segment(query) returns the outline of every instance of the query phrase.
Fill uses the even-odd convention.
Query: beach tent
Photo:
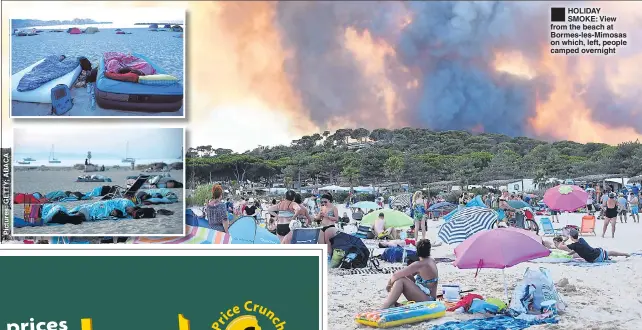
[[[258,225],[254,217],[245,216],[239,218],[230,225],[228,231],[232,238],[231,244],[279,244],[280,242],[277,236],[271,233],[266,229]]]
[[[171,28],[171,25],[167,24],[165,24],[163,28],[167,28],[165,29]]]
[[[182,27],[178,25],[175,25],[170,29],[174,32],[183,32],[183,28]]]
[[[158,25],[156,24],[153,24],[149,25],[149,28],[152,29],[157,29],[158,27]]]
[[[93,34],[97,32],[99,32],[98,28],[94,27],[88,27],[87,29],[86,27],[85,33],[88,34]]]
[[[83,32],[78,28],[72,28],[70,29],[69,29],[68,33],[71,34],[80,34]]]

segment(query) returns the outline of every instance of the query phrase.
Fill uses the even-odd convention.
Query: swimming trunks
[[[289,224],[277,224],[276,233],[280,236],[285,236],[290,232],[290,228]]]
[[[639,209],[638,206],[631,206],[631,215],[637,215],[639,213]]]
[[[600,254],[599,255],[596,259],[591,262],[595,263],[604,262],[610,260],[609,256],[607,251],[601,248],[597,248],[600,250]]]

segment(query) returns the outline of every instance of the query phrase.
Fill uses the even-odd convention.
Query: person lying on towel
[[[630,257],[631,254],[614,251],[608,251],[602,248],[594,248],[589,245],[584,238],[579,238],[579,233],[577,229],[570,229],[569,233],[569,237],[564,238],[562,236],[558,236],[553,239],[556,248],[568,252],[569,255],[576,257],[580,257],[586,261],[592,263],[605,262],[609,260],[611,256],[615,257],[620,256]],[[572,243],[564,245],[564,242],[570,238]]]

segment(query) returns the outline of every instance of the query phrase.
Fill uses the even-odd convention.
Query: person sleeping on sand
[[[610,257],[623,256],[628,258],[631,254],[614,251],[608,251],[602,248],[594,248],[589,245],[584,238],[579,238],[579,232],[575,229],[571,229],[569,232],[569,237],[563,238],[562,236],[558,236],[553,239],[556,248],[567,252],[574,257],[579,257],[590,263],[607,262],[605,261],[611,260]],[[564,244],[570,237],[572,244]]]
[[[110,217],[121,218],[133,217],[135,212],[139,209],[131,200],[125,199],[111,199],[113,200],[101,201],[79,205],[69,211],[61,205],[51,204],[46,204],[41,208],[41,213],[44,223],[51,224],[80,224],[87,221],[95,221],[109,219]]]
[[[393,274],[387,284],[386,289],[389,293],[387,297],[382,304],[382,308],[394,307],[402,294],[409,301],[419,302],[436,300],[438,281],[438,270],[437,265],[434,259],[430,257],[431,251],[431,242],[427,239],[422,239],[417,242],[417,256],[419,260],[408,264],[409,265]]]

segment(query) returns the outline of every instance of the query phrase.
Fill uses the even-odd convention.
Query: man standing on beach
[[[621,223],[626,223],[627,221],[627,206],[628,202],[623,193],[620,193],[617,200],[618,204],[618,208],[620,220]]]
[[[639,212],[639,197],[633,192],[630,193],[629,205],[631,216],[633,218],[634,224],[635,222],[639,223],[640,219]]]

